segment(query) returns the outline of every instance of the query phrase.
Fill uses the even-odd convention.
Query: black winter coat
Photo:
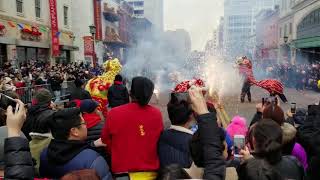
[[[46,105],[44,106],[32,106],[28,111],[26,122],[24,124],[22,130],[25,135],[28,139],[30,142],[31,140],[31,138],[29,134],[30,132],[43,133],[48,133],[50,130],[48,122],[49,124],[49,122],[52,118],[55,111],[54,111]]]
[[[161,167],[165,167],[172,164],[179,164],[181,167],[186,168],[190,168],[193,162],[191,156],[189,146],[189,144],[192,138],[192,134],[190,134],[172,129],[168,129],[163,132],[160,137],[158,144],[158,153]]]
[[[108,91],[108,96],[109,106],[112,108],[123,105],[129,103],[129,94],[127,88],[122,84],[115,84],[111,86]]]
[[[91,99],[91,96],[89,92],[81,88],[75,88],[74,90],[73,88],[73,92],[72,90],[70,97],[71,95],[71,100],[78,100]]]
[[[307,179],[320,179],[320,174],[319,170],[320,164],[320,155],[319,157],[320,151],[320,106],[318,105],[312,105],[314,106],[309,106],[307,119],[306,120],[303,125],[300,126],[298,130],[297,137],[298,141],[304,148],[305,149],[308,156],[308,163],[309,165],[307,171]]]
[[[221,180],[225,180],[226,171],[226,167],[224,158],[222,153],[223,149],[223,143],[221,140],[221,130],[218,126],[215,112],[202,115],[198,116],[198,123],[199,127],[198,132],[199,132],[200,142],[202,146],[203,158],[204,172],[203,179]]]
[[[48,82],[51,86],[52,91],[60,91],[61,89],[61,85],[63,82],[63,81],[60,77],[56,76],[52,77],[51,77]]]
[[[32,157],[30,152],[29,145],[28,141],[24,138],[18,137],[13,137],[5,139],[5,144],[4,148],[5,158],[4,160],[5,164],[5,170],[4,175],[5,179],[16,179],[33,180],[34,176],[34,171]]]

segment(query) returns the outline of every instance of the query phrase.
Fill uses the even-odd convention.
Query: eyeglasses
[[[81,123],[76,125],[75,127],[78,127],[82,125],[87,125],[87,122],[83,121],[85,122],[81,122]]]

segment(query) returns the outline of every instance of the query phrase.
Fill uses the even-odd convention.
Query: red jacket
[[[149,106],[142,107],[135,103],[131,103],[114,108],[108,114],[106,122],[102,131],[102,140],[107,146],[108,151],[111,153],[112,169],[113,173],[135,172],[140,171],[156,171],[159,167],[159,161],[157,151],[157,146],[158,140],[163,129],[163,124],[161,112],[156,108]]]

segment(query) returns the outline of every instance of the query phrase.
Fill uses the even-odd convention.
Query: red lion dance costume
[[[283,102],[287,102],[287,100],[283,92],[284,87],[282,83],[275,79],[267,79],[259,81],[256,80],[253,75],[252,66],[252,62],[248,59],[246,57],[242,57],[241,59],[237,61],[237,63],[239,67],[239,72],[244,75],[246,79],[251,85],[255,85],[262,88],[266,90],[270,93],[271,96],[275,96],[278,95]]]

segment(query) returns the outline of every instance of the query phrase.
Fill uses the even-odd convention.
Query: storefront
[[[73,57],[71,56],[73,55],[72,51],[79,51],[79,47],[66,45],[60,45],[60,56],[56,58],[56,63],[68,64],[72,62]]]
[[[16,49],[17,60],[17,64],[33,61],[49,62],[50,58],[49,53],[50,52],[49,49],[50,48],[48,43],[37,42],[25,41],[21,40],[17,40]]]
[[[296,51],[297,56],[296,60],[299,62],[300,61],[310,61],[308,62],[320,61],[320,8],[315,10],[310,13],[305,17],[303,19],[298,25],[297,30],[297,40],[293,41],[293,45]]]

